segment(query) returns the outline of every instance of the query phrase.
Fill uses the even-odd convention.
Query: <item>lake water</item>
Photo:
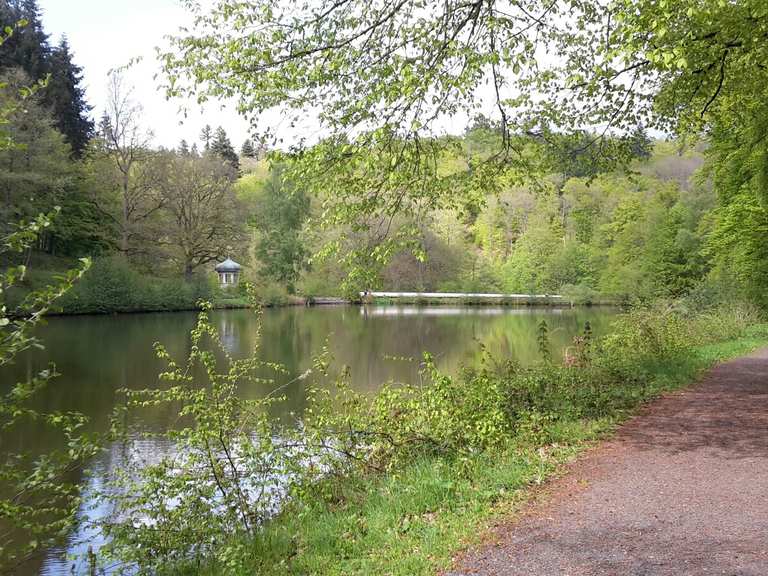
[[[423,351],[432,353],[440,370],[454,375],[462,365],[475,365],[484,347],[496,356],[528,364],[538,360],[536,337],[538,324],[544,319],[548,324],[553,355],[555,359],[589,321],[596,336],[605,332],[616,312],[608,309],[573,309],[492,307],[337,306],[328,307],[268,309],[262,315],[260,356],[265,360],[282,364],[289,372],[272,383],[254,384],[242,392],[251,397],[263,396],[279,385],[293,380],[311,366],[313,358],[327,343],[337,366],[349,365],[353,388],[372,394],[385,382],[418,382]],[[39,371],[52,361],[60,375],[34,400],[37,408],[48,411],[78,410],[90,417],[93,430],[105,431],[112,410],[121,399],[117,389],[153,387],[164,365],[154,357],[153,342],[162,342],[176,359],[185,358],[189,344],[188,332],[195,324],[195,313],[170,313],[54,318],[38,332],[47,349],[24,354],[15,365],[0,372],[2,389]],[[232,357],[248,355],[258,336],[259,321],[251,310],[233,310],[212,312],[212,320]],[[65,555],[85,551],[96,537],[84,528],[73,534],[65,550],[49,550],[45,558],[28,566],[24,574],[64,575],[73,573],[73,563]],[[37,425],[2,436],[0,449],[43,451],[57,445],[57,436]],[[117,467],[127,450],[125,446],[111,446],[93,465],[95,472],[89,480],[90,489],[96,489],[110,469]],[[288,399],[276,409],[275,418],[283,418],[290,412],[300,415],[305,405],[305,383],[299,379],[281,391]],[[142,425],[154,430],[165,429],[176,415],[160,409],[143,415]],[[170,447],[138,441],[136,448],[146,453],[162,453]],[[84,510],[83,517],[106,514],[109,510]],[[74,573],[83,573],[84,566],[74,566]]]

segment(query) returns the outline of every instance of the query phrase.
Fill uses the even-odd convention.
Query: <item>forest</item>
[[[208,126],[171,147],[158,145],[124,67],[109,72],[105,102],[88,102],[83,71],[66,39],[52,44],[36,0],[0,0],[0,390],[0,574],[41,562],[85,530],[70,570],[83,574],[435,574],[450,569],[456,553],[568,463],[658,396],[692,385],[712,365],[768,345],[768,67],[768,5],[762,0],[503,0],[342,0],[307,4],[304,0],[182,0],[194,24],[176,30],[158,50],[157,88],[170,100],[233,101],[250,137],[232,143],[233,126]],[[430,324],[423,307],[383,310],[379,318],[413,315],[439,340],[462,337],[473,346],[452,372],[440,369],[441,355],[421,348],[422,333],[397,334],[394,322],[376,331],[376,307],[358,302],[361,290],[561,294],[572,307],[547,311],[573,323],[536,318],[537,310],[484,309],[490,314],[528,314],[525,332],[508,339],[504,321],[495,325],[507,347],[493,353],[479,338],[482,315],[443,307],[456,318]],[[327,334],[319,347],[295,307],[317,297],[338,297],[361,306],[339,307],[343,337]],[[343,341],[370,373],[374,357],[413,366],[414,381],[356,382],[354,367],[334,363],[334,346]],[[228,257],[244,266],[237,289],[220,287],[213,266]],[[311,116],[317,124],[314,138],[284,141],[279,127]],[[99,385],[56,390],[60,366]],[[46,351],[41,333],[54,335],[66,362],[34,363]],[[152,338],[150,359],[136,344],[173,324],[174,346]],[[285,314],[265,347],[260,340],[265,313]],[[117,353],[106,354],[109,338],[129,325],[136,327]],[[99,396],[99,413],[87,414],[66,402]],[[385,336],[410,348],[405,357],[382,349]],[[289,353],[290,367],[260,354],[265,348]],[[43,427],[54,438],[50,445],[27,440]],[[511,344],[523,338],[530,354],[524,363]],[[110,383],[97,379],[112,363],[121,369]],[[241,350],[237,330],[247,325],[250,348]],[[162,417],[163,428],[143,424],[145,414]],[[112,313],[192,311],[108,317]]]
[[[80,69],[73,60],[66,42],[50,47],[34,1],[4,6],[3,25],[28,22],[4,41],[1,61],[4,137],[18,144],[0,151],[4,194],[2,222],[6,233],[21,221],[58,209],[54,223],[24,257],[29,268],[22,287],[37,288],[81,257],[93,257],[95,270],[59,304],[66,313],[192,308],[201,296],[239,302],[243,295],[217,294],[211,268],[229,255],[246,266],[245,277],[256,284],[265,303],[288,302],[291,296],[342,296],[369,289],[565,294],[575,301],[632,302],[695,293],[706,299],[727,293],[762,300],[764,210],[757,196],[744,195],[742,184],[723,180],[721,147],[708,142],[693,143],[662,136],[651,138],[641,124],[615,143],[628,149],[619,162],[589,144],[594,135],[584,131],[568,136],[556,132],[517,137],[540,176],[535,182],[516,177],[495,178],[487,190],[448,199],[395,214],[390,218],[386,241],[391,243],[372,264],[350,250],[350,245],[381,245],[381,228],[329,216],[327,193],[290,168],[290,153],[245,141],[237,152],[223,128],[207,129],[170,151],[156,146],[128,86],[117,70],[109,80],[109,99],[103,110],[93,110],[85,100]],[[499,122],[478,114],[460,135],[437,137],[436,172],[452,179],[497,153],[504,137]],[[749,171],[753,159],[742,159]],[[45,86],[29,89],[44,78]]]

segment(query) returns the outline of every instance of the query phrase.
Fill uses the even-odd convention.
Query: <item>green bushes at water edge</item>
[[[190,279],[156,277],[142,274],[132,268],[119,256],[96,260],[92,268],[79,284],[59,301],[60,312],[68,314],[187,310],[196,309],[199,299],[211,299],[215,292],[208,278],[201,276],[196,276]]]
[[[185,435],[198,441],[223,443],[225,453],[244,454],[235,474],[226,474],[226,464],[214,459],[205,473],[205,450],[190,473],[162,465],[151,469],[152,490],[170,490],[182,505],[172,510],[152,508],[156,527],[173,526],[179,532],[172,540],[158,537],[158,530],[136,531],[130,518],[113,532],[115,553],[129,552],[130,560],[160,573],[263,574],[428,574],[447,563],[457,547],[475,534],[488,516],[525,495],[525,486],[542,481],[563,462],[651,397],[689,382],[714,360],[743,352],[768,339],[768,329],[749,308],[735,307],[691,313],[682,305],[636,309],[618,319],[610,335],[594,341],[588,331],[575,340],[562,363],[545,358],[536,366],[522,367],[510,360],[486,357],[480,365],[451,378],[438,372],[427,357],[423,385],[388,385],[371,397],[352,391],[345,372],[331,384],[321,378],[329,366],[323,354],[315,360],[308,403],[301,417],[301,430],[289,430],[256,416],[260,407],[237,399],[231,378],[216,385],[217,403],[193,394],[188,411],[196,419]],[[263,480],[268,491],[285,465],[290,469],[280,515],[272,518],[273,499],[252,501],[238,497],[245,479],[248,491]],[[220,482],[231,496],[230,509],[217,511],[217,518],[229,517],[228,522],[211,522],[210,509],[198,504],[201,491],[214,491]],[[276,442],[254,444],[244,432],[246,420],[259,423],[259,438],[281,438],[293,448],[287,454]],[[155,403],[179,399],[176,391],[172,397],[157,392],[136,400]],[[152,493],[131,494],[131,501],[154,502]],[[547,347],[545,329],[538,339],[543,352]],[[184,557],[195,556],[193,568],[185,565]],[[237,374],[244,374],[242,365],[234,367]]]
[[[153,275],[136,270],[120,256],[94,259],[91,269],[70,291],[57,301],[51,313],[68,314],[93,314],[191,310],[199,310],[199,301],[209,301],[217,308],[244,308],[252,306],[243,283],[235,288],[221,289],[214,274],[201,272],[190,277]],[[9,302],[14,309],[29,292],[47,287],[59,274],[41,266],[33,266],[28,269],[20,286],[9,291]],[[273,283],[267,283],[255,288],[259,304],[263,306],[278,306],[297,303],[298,299],[287,294],[286,290]],[[58,268],[65,269],[69,261],[55,263]]]
[[[386,473],[361,470],[342,479],[331,479],[304,498],[293,503],[257,537],[244,543],[245,561],[232,574],[354,574],[431,575],[449,566],[457,550],[478,539],[490,518],[514,511],[533,487],[560,469],[560,465],[616,426],[639,405],[665,391],[687,385],[714,362],[745,353],[768,342],[768,324],[758,324],[753,312],[739,307],[696,314],[660,307],[634,311],[617,321],[609,338],[588,345],[580,364],[569,366],[543,363],[526,369],[509,362],[497,364],[489,357],[482,367],[465,371],[459,378],[438,378],[430,389],[395,393],[390,390],[374,400],[373,428],[397,441],[388,444]],[[207,573],[215,573],[223,565],[214,562]]]
[[[57,301],[51,312],[63,314],[91,314],[159,311],[198,310],[200,300],[211,300],[218,307],[241,307],[249,304],[240,290],[222,290],[217,286],[213,277],[202,273],[189,278],[179,277],[167,277],[142,273],[133,268],[120,256],[95,259],[92,267],[74,287]],[[45,287],[53,281],[58,273],[33,266],[27,271],[23,283],[8,296],[12,306],[31,291]]]

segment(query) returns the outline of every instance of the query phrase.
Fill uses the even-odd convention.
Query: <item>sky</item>
[[[237,114],[232,103],[208,101],[203,108],[194,102],[168,101],[159,87],[160,81],[154,78],[161,70],[155,55],[155,47],[168,47],[166,36],[176,34],[181,27],[192,25],[192,19],[179,0],[38,0],[45,30],[50,36],[50,44],[56,44],[64,34],[70,43],[75,63],[83,68],[83,82],[94,119],[99,120],[106,102],[108,74],[111,69],[123,67],[136,58],[142,59],[125,73],[126,83],[134,88],[132,96],[143,108],[143,125],[153,131],[155,146],[176,147],[183,138],[190,144],[198,142],[201,130],[206,124],[224,127],[237,150],[249,135],[249,122]],[[322,130],[315,117],[310,112],[294,127],[289,120],[280,117],[277,111],[266,111],[258,122],[274,130],[283,146],[305,139],[310,142],[322,136]],[[440,120],[440,130],[450,133],[461,133],[469,120],[464,116]],[[483,112],[491,116],[495,110],[489,91],[483,99]],[[186,118],[179,110],[185,105],[187,112]]]
[[[154,145],[174,148],[182,138],[191,143],[199,141],[199,134],[204,125],[223,126],[237,149],[248,136],[248,123],[235,112],[233,107],[224,103],[208,103],[202,110],[198,105],[189,106],[186,120],[179,112],[180,102],[166,100],[154,77],[160,69],[155,57],[155,46],[166,46],[165,36],[174,34],[181,26],[190,24],[191,19],[177,0],[38,0],[45,30],[50,36],[51,45],[57,43],[62,35],[66,35],[74,54],[74,62],[83,68],[84,85],[95,119],[101,115],[106,99],[108,71],[127,64],[134,58],[143,57],[142,61],[126,73],[127,82],[134,87],[133,98],[143,106],[143,124],[154,132]]]

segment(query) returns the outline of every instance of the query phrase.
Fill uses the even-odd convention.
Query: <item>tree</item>
[[[231,250],[239,249],[244,239],[244,224],[240,216],[241,212],[233,188],[234,175],[231,167],[220,159],[209,155],[201,157],[183,156],[171,152],[160,155],[157,159],[163,166],[162,175],[158,179],[158,186],[163,207],[163,232],[158,238],[158,242],[168,247],[171,259],[178,263],[178,268],[188,279],[199,267],[229,255]]]
[[[209,148],[206,148],[213,154],[226,161],[234,170],[236,174],[239,170],[239,159],[225,131],[222,127],[218,127],[215,132]]]
[[[543,125],[564,132],[594,128],[593,145],[621,133],[628,134],[638,125],[678,131],[705,129],[735,99],[744,103],[762,100],[767,71],[758,64],[766,59],[765,29],[766,9],[764,0],[671,0],[662,4],[654,0],[624,0],[608,3],[529,0],[509,6],[495,2],[428,2],[418,6],[411,0],[395,4],[357,0],[335,4],[324,11],[302,10],[300,0],[267,0],[236,5],[220,0],[208,11],[189,1],[190,8],[198,11],[197,28],[176,40],[165,61],[170,95],[235,96],[243,112],[256,114],[277,106],[294,120],[314,111],[337,145],[335,157],[325,148],[326,160],[354,154],[368,154],[381,135],[398,135],[394,158],[390,171],[412,161],[416,144],[437,131],[442,120],[461,110],[473,110],[488,82],[503,135],[497,160],[521,162],[526,154],[514,136],[539,133]],[[306,154],[303,161],[317,165],[323,158]],[[547,61],[539,56],[547,52],[560,55]],[[386,196],[379,194],[379,208],[385,207]],[[422,145],[420,154],[432,154]]]
[[[652,154],[652,142],[645,128],[641,124],[628,136],[630,151],[631,155],[635,158],[642,160],[646,160],[650,158]]]
[[[42,91],[43,101],[53,112],[57,128],[65,137],[75,155],[81,157],[93,133],[94,124],[90,118],[91,107],[85,101],[85,91],[82,85],[82,68],[74,64],[67,39],[63,38],[58,46],[51,48],[48,43],[48,37],[43,30],[36,0],[4,2],[0,8],[0,25],[13,27],[19,22],[23,23],[4,45],[0,55],[0,71],[16,67],[22,68],[30,77],[39,80],[49,78],[46,88]]]
[[[51,71],[50,59],[51,51],[48,41],[48,35],[44,32],[36,0],[4,0],[0,5],[0,23],[3,28],[8,27],[13,28],[22,23],[4,43],[0,55],[0,70],[19,67],[23,69],[30,77],[36,80],[43,80]]]
[[[119,215],[113,217],[120,230],[119,249],[126,255],[136,254],[142,250],[141,243],[147,238],[142,226],[163,206],[163,199],[157,192],[157,173],[153,170],[154,165],[148,161],[151,155],[149,148],[152,134],[141,127],[140,119],[142,108],[131,99],[131,91],[125,87],[122,75],[116,72],[110,75],[107,108],[100,124],[100,134],[101,152],[110,162],[115,173],[115,184],[119,191]]]
[[[30,95],[28,86],[33,83],[21,69],[12,69],[0,75],[0,102],[7,113],[3,121],[3,138],[5,142],[14,142],[15,146],[6,146],[0,152],[0,187],[2,198],[0,205],[0,232],[8,233],[17,222],[31,219],[41,212],[49,213],[57,206],[63,210],[56,219],[55,226],[48,227],[38,235],[36,248],[46,252],[67,255],[80,255],[84,252],[98,252],[109,245],[108,234],[109,227],[104,225],[99,212],[85,189],[85,176],[82,165],[70,161],[71,150],[64,137],[56,128],[54,118],[43,102],[40,88]]]
[[[252,224],[258,232],[256,247],[256,254],[262,265],[262,269],[268,277],[285,285],[290,293],[294,292],[296,283],[306,266],[309,253],[303,242],[301,232],[309,213],[310,204],[309,199],[303,192],[288,181],[282,168],[278,166],[273,168],[269,180],[265,183]]]
[[[67,40],[63,38],[58,46],[52,50],[50,59],[51,67],[51,76],[45,92],[46,99],[52,109],[57,122],[57,127],[63,134],[77,156],[81,156],[93,135],[94,125],[89,116],[92,109],[85,100],[85,89],[81,86],[82,78],[82,68],[74,64]]]
[[[633,153],[646,154],[645,145],[633,135],[639,125],[687,138],[709,137],[719,143],[709,163],[733,166],[727,154],[738,146],[746,148],[754,166],[750,185],[738,188],[761,204],[768,197],[765,119],[768,96],[768,32],[768,6],[764,0],[620,0],[613,2],[526,0],[514,3],[404,0],[394,4],[385,1],[351,0],[307,11],[300,0],[266,0],[239,4],[218,0],[210,10],[188,1],[197,14],[197,28],[175,39],[164,60],[170,96],[236,97],[240,110],[251,117],[276,107],[293,122],[315,113],[327,137],[317,145],[297,147],[292,172],[312,194],[333,191],[324,198],[327,220],[357,229],[387,229],[394,212],[410,216],[499,189],[499,182],[542,176],[537,150],[548,133],[578,140],[576,151],[588,149],[586,166],[576,154],[566,153],[564,173],[583,174],[595,158],[610,165],[628,163]],[[496,151],[449,174],[430,167],[449,155],[455,140],[435,137],[445,120],[463,112],[472,117],[480,104],[492,104],[501,126]],[[760,239],[758,220],[731,216],[748,212],[753,202],[729,186],[723,199],[730,240],[718,245],[730,251],[738,237]],[[360,261],[373,260],[374,245],[361,248]],[[763,254],[762,244],[748,249],[752,254]]]
[[[243,144],[241,150],[241,156],[248,158],[256,158],[256,150],[253,145],[250,139],[246,139]]]
[[[212,139],[212,129],[209,125],[205,125],[201,131],[200,137],[204,147],[204,150],[209,150]]]

